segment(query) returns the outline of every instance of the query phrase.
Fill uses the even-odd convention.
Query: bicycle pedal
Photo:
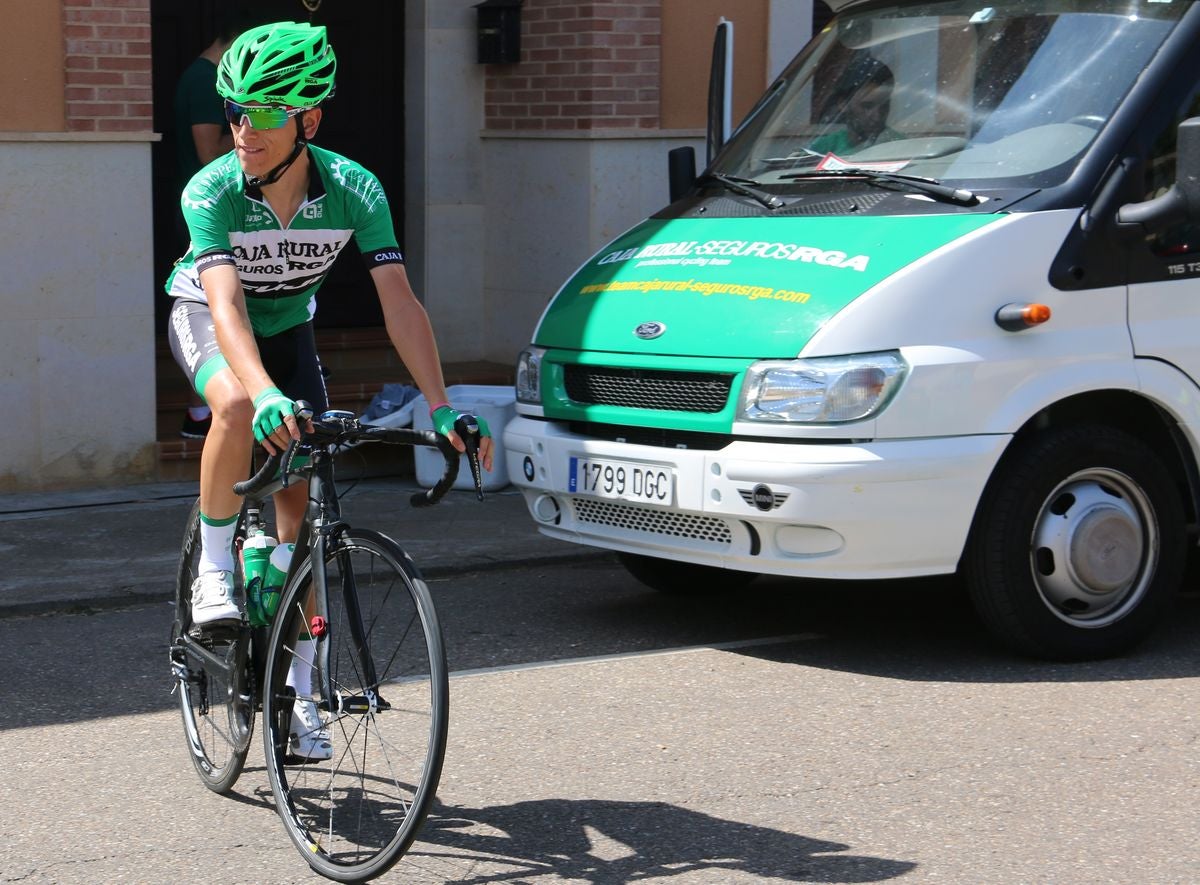
[[[302,767],[300,766],[310,767],[317,766],[331,761],[327,759],[314,759],[289,753],[283,755],[283,765],[286,767]]]
[[[239,638],[243,627],[242,623],[226,622],[218,622],[213,624],[203,625],[193,625],[188,631],[188,635],[195,640],[207,645],[216,642],[229,642]]]

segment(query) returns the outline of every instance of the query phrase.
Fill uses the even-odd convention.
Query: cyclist
[[[321,102],[333,92],[336,60],[324,27],[284,21],[253,28],[240,35],[221,57],[217,79],[235,149],[196,172],[183,191],[181,204],[191,243],[165,285],[176,301],[170,315],[169,337],[174,357],[213,412],[213,421],[202,450],[200,476],[201,548],[199,575],[192,587],[192,618],[203,627],[242,619],[233,584],[235,526],[242,502],[231,487],[248,475],[253,440],[274,454],[300,435],[293,401],[307,399],[319,412],[329,406],[312,328],[316,292],[351,235],[367,263],[392,343],[430,406],[434,427],[461,452],[466,447],[452,427],[460,414],[448,404],[435,338],[427,314],[410,288],[383,189],[373,174],[347,158],[311,144],[322,118]],[[311,668],[296,665],[288,681],[297,691],[291,752],[309,758],[329,758],[330,744],[310,698]],[[275,496],[276,527],[280,541],[294,541],[307,501],[307,488],[297,483]],[[486,422],[480,419],[479,458],[490,471],[493,449]]]

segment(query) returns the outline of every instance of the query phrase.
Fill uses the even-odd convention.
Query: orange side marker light
[[[1007,331],[1020,331],[1048,322],[1052,314],[1050,307],[1044,304],[1036,303],[1014,303],[1003,305],[997,311],[994,318],[997,325]]]

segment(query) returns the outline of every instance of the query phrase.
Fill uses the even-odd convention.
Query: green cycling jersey
[[[278,219],[258,188],[248,186],[235,153],[224,155],[197,172],[184,189],[180,203],[191,238],[189,250],[176,264],[165,285],[169,296],[206,302],[199,278],[200,270],[216,264],[235,264],[241,280],[252,327],[257,336],[271,336],[310,320],[315,310],[315,293],[352,236],[369,267],[402,262],[386,196],[375,175],[341,155],[309,144],[309,183],[307,196],[291,220]]]

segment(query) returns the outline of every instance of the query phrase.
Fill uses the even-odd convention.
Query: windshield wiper
[[[981,202],[980,198],[970,190],[950,187],[935,179],[856,167],[848,167],[843,169],[829,170],[817,170],[779,175],[781,179],[795,179],[821,176],[850,177],[866,177],[869,183],[884,186],[888,184],[907,187],[947,202],[965,206],[974,206]]]
[[[710,180],[718,182],[730,191],[753,198],[768,209],[778,209],[786,204],[778,197],[757,188],[760,183],[754,180],[731,176],[715,172],[709,172],[700,177],[699,182]]]

